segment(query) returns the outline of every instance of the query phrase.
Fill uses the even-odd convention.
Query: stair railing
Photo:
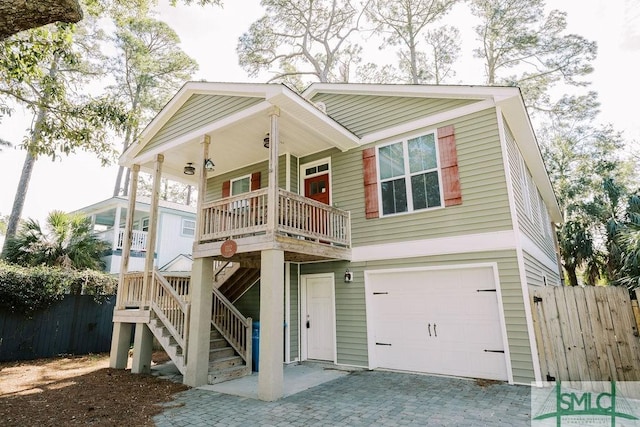
[[[252,319],[244,317],[224,296],[218,289],[213,287],[212,324],[216,328],[229,343],[245,362],[247,366],[251,366],[252,362]]]
[[[157,270],[154,270],[152,275],[151,308],[157,317],[163,324],[171,334],[181,348],[186,364],[187,356],[187,344],[189,323],[190,305],[171,285]]]

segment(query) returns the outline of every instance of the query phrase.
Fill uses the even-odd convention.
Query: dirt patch
[[[162,411],[160,404],[172,400],[172,395],[189,387],[148,375],[131,374],[130,370],[109,369],[109,355],[102,354],[74,357],[68,357],[4,363],[0,363],[0,419],[4,426],[23,426],[27,425],[54,426],[73,424],[88,424],[98,426],[128,425],[135,426],[153,426],[152,417]],[[153,356],[154,363],[160,363],[168,359],[165,352],[155,352]]]

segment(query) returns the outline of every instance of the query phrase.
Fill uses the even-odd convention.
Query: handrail
[[[212,319],[212,324],[218,330],[245,362],[247,366],[251,366],[252,360],[252,319],[244,317],[226,298],[218,289],[213,288]]]
[[[281,235],[302,238],[325,244],[331,244],[346,247],[351,246],[350,213],[303,196],[282,189],[278,189],[276,228],[275,232]],[[219,241],[227,239],[267,233],[267,187],[258,190],[209,202],[204,204],[200,213],[202,219],[201,224],[197,237],[197,242]]]
[[[123,281],[119,286],[117,306],[120,309],[128,307],[140,307],[144,306],[147,299],[146,297],[142,295],[143,289],[144,272],[132,272],[124,274]]]
[[[190,304],[184,300],[165,278],[155,268],[152,274],[151,308],[182,349],[185,363],[187,359],[187,346],[190,308]]]

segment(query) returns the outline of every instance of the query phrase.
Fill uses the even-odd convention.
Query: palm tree
[[[48,216],[44,230],[37,220],[29,219],[22,224],[17,235],[6,242],[4,256],[5,260],[24,266],[46,265],[78,270],[89,269],[101,270],[104,266],[101,257],[109,247],[107,243],[93,236],[90,219],[79,214],[72,214],[59,211],[52,211]]]

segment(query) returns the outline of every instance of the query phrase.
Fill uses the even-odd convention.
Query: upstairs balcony
[[[285,260],[297,262],[336,259],[350,260],[351,256],[351,234],[350,213],[282,189],[278,189],[277,205],[277,216],[270,231],[267,198],[268,188],[204,203],[200,212],[199,227],[194,248],[194,257],[211,257],[244,263],[259,262],[260,251],[267,249],[280,249],[285,251]],[[236,253],[228,257],[222,256],[222,244],[228,240],[233,240],[237,245]]]
[[[124,228],[113,228],[105,230],[95,234],[100,239],[107,242],[112,243],[112,250],[122,250],[123,246],[124,236],[125,231]],[[147,237],[148,233],[146,231],[132,230],[132,234],[131,251],[144,252],[147,250]]]

